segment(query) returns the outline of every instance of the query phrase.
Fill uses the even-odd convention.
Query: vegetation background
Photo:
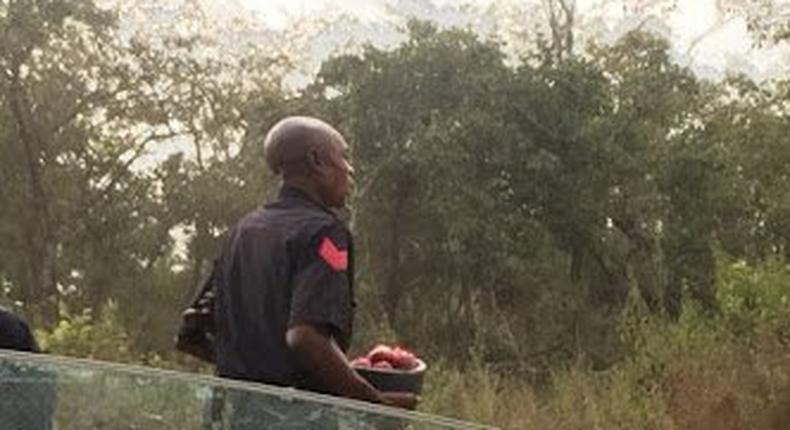
[[[423,355],[431,365],[421,410],[516,429],[786,429],[790,424],[790,193],[790,82],[786,70],[767,80],[735,73],[716,79],[699,75],[676,60],[669,40],[640,24],[613,41],[580,32],[574,0],[544,0],[500,10],[499,37],[403,15],[399,42],[385,47],[348,40],[318,62],[305,47],[313,42],[323,49],[330,31],[360,24],[347,16],[308,20],[277,34],[241,17],[219,23],[198,1],[1,0],[0,19],[0,302],[27,317],[45,349],[53,353],[195,371],[208,370],[172,349],[180,311],[206,275],[224,232],[239,216],[263,203],[278,187],[261,163],[260,136],[278,119],[294,112],[320,116],[337,125],[351,143],[357,176],[352,224],[357,240],[359,310],[354,354],[382,340],[401,343]],[[744,18],[755,46],[784,46],[790,37],[788,5],[776,0],[717,1],[722,16]],[[657,19],[678,5],[672,1],[608,1],[629,14]],[[496,10],[466,9],[470,17],[489,18]]]

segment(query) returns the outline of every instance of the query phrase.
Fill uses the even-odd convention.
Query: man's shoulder
[[[24,351],[37,351],[38,349],[35,340],[29,327],[23,319],[7,310],[0,308],[0,348],[6,348]]]
[[[0,306],[0,326],[9,330],[17,330],[22,327],[26,327],[26,325],[20,317],[4,308]]]
[[[315,205],[304,202],[295,201],[278,201],[264,207],[259,216],[263,220],[280,225],[288,225],[300,230],[304,230],[308,231],[330,227],[342,223],[334,214]]]
[[[344,222],[335,215],[319,208],[309,205],[282,204],[284,202],[277,201],[250,212],[241,218],[231,230],[231,236],[238,235],[244,236],[262,234],[269,236],[273,233],[278,236],[299,240],[309,240],[320,233],[330,231],[334,234],[345,235],[351,234]]]

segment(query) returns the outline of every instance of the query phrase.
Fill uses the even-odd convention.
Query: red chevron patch
[[[346,250],[340,250],[329,237],[323,237],[320,243],[318,251],[319,256],[335,271],[343,271],[347,270],[348,264],[348,254]]]

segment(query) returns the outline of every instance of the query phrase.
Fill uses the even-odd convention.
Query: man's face
[[[350,149],[347,143],[342,139],[334,139],[331,143],[326,146],[325,159],[325,165],[323,181],[323,198],[325,203],[331,207],[340,207],[344,206],[349,195],[352,182],[352,176],[354,171],[350,161]]]

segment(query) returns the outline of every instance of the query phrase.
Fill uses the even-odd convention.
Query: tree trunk
[[[392,216],[390,220],[389,263],[387,269],[387,279],[383,298],[383,302],[388,321],[391,329],[396,328],[396,317],[402,294],[402,288],[400,275],[401,249],[401,221],[403,201],[402,195],[399,192],[395,200]]]
[[[32,111],[24,93],[24,89],[19,77],[19,63],[12,76],[9,97],[11,111],[18,130],[19,142],[22,146],[25,160],[24,161],[29,181],[31,220],[27,231],[29,244],[28,253],[28,267],[30,283],[23,295],[27,300],[36,303],[40,302],[56,291],[56,233],[52,225],[50,202],[43,176],[41,160],[45,143],[35,130],[42,129],[34,123]]]

